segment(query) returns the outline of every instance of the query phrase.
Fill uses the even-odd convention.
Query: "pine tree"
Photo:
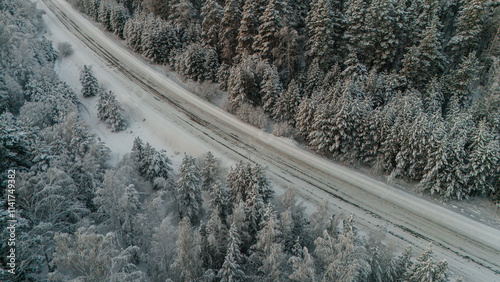
[[[110,22],[111,28],[115,34],[117,34],[120,38],[124,39],[124,35],[123,34],[126,22],[129,20],[130,16],[128,11],[121,3],[119,4],[114,5],[111,9],[110,16]]]
[[[412,274],[413,264],[411,260],[412,256],[412,247],[408,246],[399,257],[393,258],[390,263],[390,264],[386,270],[384,275],[384,279],[388,281],[407,281]]]
[[[298,114],[297,113],[301,100],[301,94],[299,84],[293,79],[289,84],[287,90],[282,92],[278,99],[277,98],[276,104],[273,111],[273,116],[276,120],[281,121],[287,121],[294,125],[295,125],[295,121],[294,117]]]
[[[216,181],[212,187],[212,188],[210,193],[211,197],[209,205],[212,212],[218,211],[217,212],[221,220],[225,222],[230,210],[230,206],[229,204],[227,192],[225,188],[221,185],[220,181]]]
[[[279,35],[279,31],[282,26],[282,20],[278,12],[276,0],[270,0],[263,14],[259,19],[261,23],[258,29],[259,32],[255,39],[253,45],[253,49],[264,59],[273,60],[278,57],[277,51]]]
[[[331,151],[330,149],[333,144],[334,137],[331,133],[331,130],[335,125],[333,118],[334,118],[334,113],[332,105],[323,105],[315,112],[314,119],[312,123],[310,131],[308,136],[309,144],[314,150],[322,154],[330,155]]]
[[[165,150],[160,150],[151,155],[148,160],[148,165],[145,170],[143,176],[154,183],[153,188],[157,189],[161,188],[159,184],[170,180],[171,162],[167,155]]]
[[[204,161],[204,165],[201,171],[202,190],[207,191],[212,191],[213,186],[217,182],[220,177],[221,168],[220,167],[220,160],[216,159],[213,154],[209,151],[205,156]]]
[[[236,49],[238,56],[240,56],[245,53],[251,56],[254,52],[253,46],[255,38],[258,33],[258,19],[256,15],[256,5],[255,1],[251,0],[246,0],[243,9],[240,27],[239,28],[238,41],[238,45]]]
[[[80,74],[80,81],[83,87],[81,91],[84,98],[85,97],[91,97],[97,95],[99,92],[99,87],[97,79],[96,79],[92,73],[91,67],[84,65],[84,67]]]
[[[483,12],[485,8],[486,2],[485,0],[473,0],[469,1],[462,1],[461,8],[457,22],[457,32],[448,43],[452,52],[456,57],[458,59],[469,56],[473,52],[478,50],[480,35],[483,29]]]
[[[289,263],[292,263],[293,273],[288,277],[294,281],[316,281],[315,274],[315,266],[313,257],[309,253],[308,249],[304,246],[299,256],[294,256],[289,259]]]
[[[457,111],[462,111],[470,107],[472,100],[472,91],[471,86],[475,84],[479,77],[480,65],[475,52],[471,52],[468,57],[465,57],[463,61],[456,70],[452,71],[446,78],[445,84],[448,104],[447,107],[447,114],[452,114]]]
[[[359,56],[363,50],[359,46],[365,45],[370,46],[366,41],[365,35],[367,26],[365,24],[366,15],[368,12],[368,3],[364,0],[349,0],[345,3],[347,8],[345,12],[346,22],[346,29],[344,35],[344,39],[348,47],[349,53],[353,53]]]
[[[488,128],[483,120],[473,132],[471,145],[472,149],[468,157],[470,165],[469,173],[471,174],[468,177],[470,181],[469,187],[476,193],[487,193],[494,192],[499,188],[494,186],[499,183],[500,178],[498,174],[498,168],[500,165],[500,141],[494,139],[493,135],[489,132]]]
[[[111,129],[113,132],[118,131],[124,130],[126,127],[126,123],[122,113],[123,110],[120,104],[116,99],[116,97],[112,91],[105,92],[101,90],[99,94],[99,98],[97,106],[98,110],[97,115],[101,122],[105,122],[111,125]]]
[[[236,225],[233,223],[230,228],[229,235],[227,251],[225,259],[222,267],[219,271],[217,276],[221,282],[241,281],[245,281],[247,278],[240,265],[242,263],[243,257],[240,252],[240,245],[241,243]]]
[[[400,10],[396,2],[388,0],[375,0],[370,3],[365,16],[364,31],[362,41],[358,43],[359,52],[358,54],[365,64],[379,70],[390,69],[399,50],[399,41],[400,35],[404,33],[403,27],[404,27],[403,11]]]
[[[177,258],[171,266],[179,272],[180,281],[190,281],[199,277],[200,275],[202,262],[200,258],[201,250],[197,233],[193,231],[189,218],[185,216],[179,224],[177,246],[176,250]]]
[[[276,102],[281,94],[283,90],[282,84],[280,80],[276,66],[272,65],[265,69],[263,78],[261,84],[261,97],[264,110],[268,113],[272,113],[276,107]]]
[[[471,188],[468,184],[468,165],[466,157],[466,146],[469,141],[472,124],[469,116],[461,114],[457,114],[451,124],[451,128],[445,128],[444,124],[437,124],[434,130],[432,139],[437,141],[433,147],[425,168],[423,177],[418,186],[423,189],[430,190],[431,194],[438,193],[447,198],[461,199],[466,198],[470,195]]]
[[[341,34],[335,34],[332,9],[330,1],[320,0],[315,0],[310,4],[311,8],[308,13],[306,20],[307,31],[308,35],[307,46],[307,53],[308,57],[322,63],[322,65],[328,65],[332,58],[334,42]]]
[[[179,178],[176,182],[177,202],[179,209],[179,216],[182,218],[186,217],[190,219],[193,224],[199,220],[201,213],[202,204],[199,169],[195,163],[195,159],[187,155],[186,154],[179,170]]]
[[[438,263],[435,263],[432,258],[432,250],[430,246],[417,260],[414,266],[413,272],[409,279],[409,281],[415,282],[420,281],[436,281],[441,282],[448,281],[448,265],[445,259]]]
[[[146,23],[147,18],[145,13],[136,12],[130,19],[126,21],[124,28],[123,35],[127,45],[131,47],[133,51],[140,53],[143,51],[142,47],[142,35],[145,29]]]
[[[111,14],[111,7],[112,5],[111,1],[107,0],[101,0],[99,8],[98,17],[98,21],[103,25],[106,30],[111,31],[112,31],[111,20],[110,16]]]
[[[224,262],[224,258],[226,253],[227,241],[227,235],[228,231],[226,226],[221,219],[218,214],[218,210],[212,210],[209,220],[207,224],[207,245],[209,253],[210,259],[207,263],[208,268],[216,269],[220,269]]]
[[[240,200],[245,202],[254,195],[260,195],[264,203],[267,204],[272,197],[273,193],[263,167],[259,165],[253,167],[248,163],[244,164],[241,160],[235,167],[232,167],[228,176],[227,180],[229,188],[229,198],[231,203],[238,203]]]
[[[227,0],[224,8],[223,15],[220,25],[219,40],[221,51],[221,57],[224,62],[229,65],[232,65],[235,54],[236,47],[238,44],[237,38],[238,36],[238,31],[241,20],[241,10],[239,2],[236,0]]]
[[[413,81],[415,86],[421,89],[426,85],[431,78],[441,75],[444,69],[445,58],[441,52],[440,41],[440,37],[437,28],[437,23],[438,19],[434,18],[430,25],[429,24],[422,34],[422,39],[417,47],[411,47],[402,62],[403,64],[403,68],[400,73],[404,75],[410,80]],[[422,72],[422,68],[427,71]]]
[[[307,98],[302,100],[298,108],[295,118],[296,122],[296,126],[299,131],[306,141],[310,142],[309,136],[312,131],[314,127],[312,125],[314,121],[314,118],[316,114],[316,105],[315,101]]]
[[[222,7],[214,0],[207,0],[203,6],[201,11],[201,15],[203,19],[201,29],[201,36],[204,43],[211,46],[217,50],[218,46],[219,33],[220,29],[220,25],[223,13]]]
[[[307,78],[305,86],[305,91],[308,96],[316,92],[320,91],[321,88],[323,84],[325,74],[324,73],[321,67],[320,59],[319,58],[315,58],[309,67],[307,74]]]
[[[144,29],[141,34],[141,49],[143,55],[154,63],[163,64],[167,63],[170,55],[170,51],[175,48],[178,47],[179,41],[177,37],[175,29],[169,24],[159,18],[149,15],[146,19]]]

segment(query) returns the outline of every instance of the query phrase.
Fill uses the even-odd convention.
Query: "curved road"
[[[335,208],[346,213],[356,213],[357,224],[372,230],[379,226],[385,226],[391,236],[399,245],[411,243],[419,250],[424,248],[432,241],[434,253],[440,258],[446,259],[454,276],[462,276],[468,280],[479,281],[500,281],[500,231],[475,221],[409,193],[395,188],[363,174],[333,163],[287,142],[241,122],[218,108],[198,98],[159,73],[116,43],[62,0],[41,0],[49,16],[54,17],[77,38],[105,62],[118,80],[134,84],[149,94],[139,95],[141,99],[177,125],[231,159],[249,158],[253,161],[268,166],[272,180],[282,184],[288,183],[300,188],[298,192],[307,199],[318,202],[327,195],[330,204]]]

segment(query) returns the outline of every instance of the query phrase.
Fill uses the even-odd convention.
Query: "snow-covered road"
[[[94,59],[95,72],[105,74],[108,82],[121,87],[123,94],[117,96],[122,102],[143,111],[143,115],[156,119],[155,125],[158,135],[173,139],[180,148],[189,143],[196,150],[209,148],[230,160],[247,159],[268,166],[272,181],[284,186],[291,185],[296,188],[300,195],[309,201],[317,203],[327,198],[333,210],[356,215],[357,225],[372,230],[384,225],[398,245],[414,244],[417,254],[432,242],[434,251],[438,258],[447,260],[454,276],[461,276],[472,281],[500,281],[500,230],[484,225],[408,192],[397,189],[363,174],[336,164],[300,148],[290,141],[275,137],[240,121],[229,114],[193,95],[130,52],[72,8],[63,0],[41,0],[40,7],[46,10],[48,20],[65,27],[68,41],[72,42],[77,51],[75,55]],[[180,131],[169,131],[173,126],[183,130],[183,136],[168,136]]]

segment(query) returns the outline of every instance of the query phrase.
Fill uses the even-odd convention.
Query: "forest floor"
[[[283,187],[292,186],[302,198],[310,214],[322,200],[327,200],[333,213],[354,214],[359,227],[367,232],[384,226],[388,232],[388,239],[400,248],[408,244],[415,245],[414,249],[418,255],[432,242],[435,255],[439,259],[446,259],[454,276],[463,276],[466,280],[481,281],[500,281],[499,249],[500,243],[500,222],[496,208],[483,198],[470,201],[451,201],[443,203],[432,197],[411,192],[411,185],[403,183],[390,186],[364,173],[356,172],[314,155],[293,141],[277,137],[247,125],[186,91],[181,81],[166,68],[149,64],[142,58],[125,47],[125,43],[112,35],[101,31],[99,25],[89,21],[62,0],[45,0],[38,7],[48,12],[44,18],[48,28],[46,35],[56,45],[60,42],[70,42],[76,52],[69,57],[60,59],[55,66],[62,80],[69,84],[78,95],[82,105],[80,114],[91,129],[112,151],[111,164],[117,163],[121,157],[130,152],[134,138],[139,137],[158,149],[166,149],[174,163],[174,167],[179,167],[184,152],[196,157],[210,150],[228,167],[242,159],[252,160],[268,167],[270,176],[279,196]],[[96,98],[84,99],[80,93],[79,74],[84,65],[91,65],[95,75],[106,89],[113,91],[124,107],[129,126],[124,132],[114,133],[97,119]],[[54,13],[50,10],[56,6],[64,12]],[[169,96],[161,100],[158,95]]]

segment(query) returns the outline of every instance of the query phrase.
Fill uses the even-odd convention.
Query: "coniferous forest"
[[[274,133],[281,136],[292,137],[302,141],[318,153],[351,166],[369,167],[376,174],[388,175],[390,181],[400,179],[417,183],[420,190],[452,199],[462,199],[478,195],[486,195],[498,203],[500,186],[500,111],[499,64],[500,46],[500,10],[498,2],[485,0],[372,0],[288,0],[251,1],[181,0],[171,1],[149,0],[72,0],[75,6],[124,40],[131,49],[158,64],[166,64],[189,80],[217,82],[229,94],[224,109],[257,126],[266,128],[266,118],[274,124]]]
[[[309,216],[291,188],[276,197],[263,166],[242,161],[228,168],[210,152],[196,158],[185,153],[181,166],[174,167],[167,152],[137,138],[130,152],[116,166],[109,166],[109,149],[92,134],[78,115],[78,94],[85,98],[98,96],[98,118],[116,132],[128,126],[113,92],[103,89],[89,67],[81,66],[82,93],[75,93],[54,71],[55,61],[71,54],[68,46],[57,51],[43,34],[42,12],[29,0],[0,0],[0,172],[2,176],[0,198],[0,261],[2,269],[8,269],[9,238],[8,227],[7,170],[16,168],[17,227],[15,276],[4,272],[1,281],[292,281],[450,281],[447,261],[433,258],[431,246],[423,253],[413,254],[411,246],[399,250],[386,241],[384,228],[366,233],[356,228],[356,215],[331,214],[325,202]],[[122,39],[132,49],[157,64],[166,64],[190,81],[212,81],[229,94],[224,109],[263,129],[273,123],[275,134],[295,138],[326,157],[351,166],[365,166],[380,174],[417,183],[419,188],[444,198],[463,199],[484,194],[497,203],[500,199],[500,5],[492,1],[369,0],[257,0],[173,0],[71,0],[76,7]]]

